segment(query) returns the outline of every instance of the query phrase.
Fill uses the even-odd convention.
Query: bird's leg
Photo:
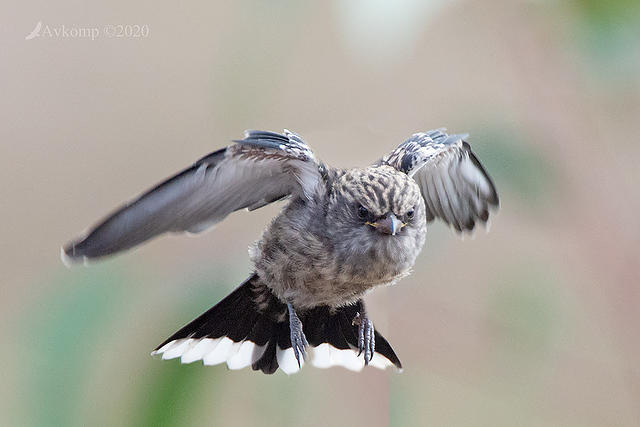
[[[375,352],[375,332],[373,324],[366,314],[363,304],[362,311],[357,313],[352,322],[354,325],[358,325],[358,346],[359,350],[358,357],[364,350],[364,360],[366,366],[371,360]]]
[[[301,357],[304,361],[306,357],[306,351],[305,349],[308,343],[303,331],[303,326],[292,305],[289,303],[287,304],[289,315],[290,337],[292,347],[299,366],[301,368]]]

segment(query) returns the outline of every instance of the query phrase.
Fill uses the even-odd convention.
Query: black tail
[[[183,364],[202,359],[205,365],[213,365],[226,362],[230,369],[238,369],[250,366],[267,374],[273,374],[279,367],[287,374],[297,372],[299,368],[291,347],[287,306],[276,298],[265,286],[261,285],[254,274],[223,300],[174,334],[159,346],[152,354],[162,354],[163,359],[181,357]],[[337,309],[321,307],[297,313],[303,324],[303,330],[311,347],[309,352],[311,363],[318,367],[343,366],[352,370],[361,370],[364,366],[364,356],[358,357],[357,340],[357,326],[352,323],[358,312],[363,312],[363,304],[361,300],[355,304]],[[381,368],[394,365],[401,370],[401,364],[387,340],[375,331],[375,354],[369,365]]]

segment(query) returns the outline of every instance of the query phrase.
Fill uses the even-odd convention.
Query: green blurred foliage
[[[146,366],[146,372],[141,373],[141,378],[148,380],[142,382],[135,395],[138,400],[136,404],[136,416],[131,425],[136,426],[172,426],[185,425],[189,420],[193,421],[192,415],[202,403],[202,396],[206,394],[215,398],[205,404],[213,412],[216,408],[215,394],[223,389],[225,378],[222,369],[211,369],[200,362],[184,365],[177,359],[163,362],[157,357]],[[185,298],[178,303],[179,308],[172,313],[170,317],[176,330],[221,300],[227,291],[226,279],[218,280],[213,284],[211,278],[217,275],[209,274],[202,277],[194,284],[185,284]]]
[[[174,426],[185,425],[191,414],[202,404],[201,397],[206,386],[208,392],[220,390],[225,381],[223,375],[216,375],[221,371],[207,372],[208,368],[199,363],[183,365],[177,359],[156,364],[148,370],[147,375],[142,375],[142,377],[151,379],[148,383],[142,385],[138,392],[137,413],[131,425],[136,426]],[[207,402],[207,407],[215,413],[217,399]]]
[[[117,318],[127,311],[127,302],[136,281],[114,266],[118,263],[111,262],[86,269],[77,269],[54,279],[47,287],[52,293],[41,296],[28,313],[22,334],[29,343],[24,347],[29,348],[30,381],[28,385],[32,426],[61,426],[84,425],[80,416],[85,402],[84,391],[102,341],[108,339],[108,326],[117,322]],[[223,370],[204,367],[201,363],[182,365],[177,361],[160,362],[149,358],[149,363],[137,373],[140,379],[139,389],[135,391],[135,416],[131,419],[122,418],[126,413],[109,415],[125,424],[162,426],[183,425],[195,408],[202,403],[198,398],[206,385],[207,393],[215,392],[225,380],[217,375]],[[231,287],[219,282],[214,286],[204,276],[201,282],[187,285],[184,299],[178,304],[183,307],[171,312],[172,323],[176,329],[220,300]],[[92,416],[102,420],[107,409],[99,402],[92,402]],[[127,357],[114,353],[108,353],[110,358]]]
[[[590,23],[608,30],[613,30],[622,25],[631,25],[638,24],[636,20],[640,14],[640,3],[636,0],[612,0],[608,1],[598,0],[573,0],[576,6]]]
[[[640,2],[636,0],[617,0],[613,1],[591,0],[574,0],[574,3],[582,18],[581,25],[577,32],[579,43],[583,51],[587,53],[586,58],[589,64],[585,71],[598,77],[601,81],[625,88],[636,84],[637,77],[640,72]]]
[[[126,281],[121,273],[104,265],[88,270],[76,272],[55,278],[47,288],[50,292],[40,297],[26,313],[27,317],[22,335],[23,339],[28,342],[29,354],[29,388],[30,395],[29,399],[33,401],[30,412],[33,424],[39,426],[64,426],[79,425],[75,416],[78,412],[78,406],[83,400],[84,386],[95,355],[93,349],[98,337],[103,336],[105,326],[114,322],[123,301]]]

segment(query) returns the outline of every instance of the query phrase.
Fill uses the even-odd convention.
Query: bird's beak
[[[386,234],[394,235],[402,229],[406,224],[402,223],[393,213],[389,213],[384,219],[377,221],[373,223],[367,223],[377,229],[380,232]]]

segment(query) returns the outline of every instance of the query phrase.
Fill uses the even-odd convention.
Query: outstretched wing
[[[443,128],[413,135],[380,161],[412,176],[419,185],[425,202],[427,221],[432,221],[436,216],[445,221],[459,232],[473,229],[478,221],[487,222],[490,210],[499,204],[498,194],[491,179],[464,139],[469,135],[448,135]]]
[[[244,139],[235,141],[235,145],[216,151],[198,160],[195,164],[163,182],[118,209],[92,228],[86,235],[70,243],[63,248],[63,262],[76,261],[103,257],[131,248],[147,240],[166,232],[185,232],[198,233],[220,221],[232,212],[245,208],[253,210],[291,195],[310,196],[319,180],[319,166],[311,150],[297,134],[286,130],[283,135],[262,131],[246,131]]]

